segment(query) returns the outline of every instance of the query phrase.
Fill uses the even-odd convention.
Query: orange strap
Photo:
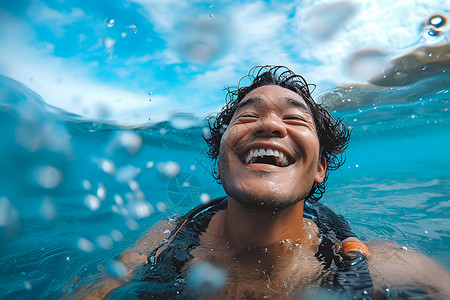
[[[367,246],[364,243],[358,240],[352,240],[354,239],[347,241],[341,244],[343,245],[341,246],[346,253],[351,252],[359,252],[363,254],[368,260],[370,256],[369,248],[368,250]]]

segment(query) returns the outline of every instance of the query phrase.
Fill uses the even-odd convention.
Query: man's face
[[[313,119],[305,102],[299,94],[276,85],[268,85],[253,90],[240,102],[234,115],[221,140],[220,152],[218,164],[219,176],[226,192],[229,196],[245,206],[253,208],[272,209],[286,207],[306,198],[310,191],[314,182],[319,183],[323,180],[326,170],[326,162],[324,158],[319,163],[319,143]]]

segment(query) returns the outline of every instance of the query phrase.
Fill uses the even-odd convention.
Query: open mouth
[[[275,165],[281,167],[286,167],[293,163],[291,162],[286,154],[280,151],[271,149],[252,149],[245,154],[243,161],[247,164],[251,164],[255,163]]]

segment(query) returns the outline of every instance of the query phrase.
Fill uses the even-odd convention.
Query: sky
[[[259,1],[142,0],[58,1],[17,0],[13,1],[0,0],[0,73],[22,83],[40,95],[48,104],[90,119],[100,119],[124,125],[135,125],[174,119],[200,119],[218,110],[225,102],[224,86],[235,86],[251,67],[259,65],[285,65],[318,86],[312,96],[317,97],[337,86],[353,83],[364,83],[389,64],[389,60],[423,45],[431,45],[447,42],[443,36],[429,36],[422,25],[434,14],[450,15],[450,7],[437,0],[401,0],[331,1],[327,0]]]

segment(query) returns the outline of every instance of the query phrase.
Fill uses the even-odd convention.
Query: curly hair
[[[239,103],[248,93],[257,88],[268,85],[276,85],[290,90],[300,95],[306,103],[310,111],[314,121],[319,141],[320,146],[319,161],[325,156],[327,163],[327,169],[325,177],[321,183],[314,183],[310,192],[306,199],[308,202],[317,202],[323,195],[325,191],[329,172],[338,169],[345,161],[342,155],[348,145],[351,133],[347,126],[342,122],[342,118],[335,119],[324,106],[315,102],[310,93],[309,86],[310,86],[302,76],[296,74],[285,66],[258,66],[251,69],[248,74],[240,80],[237,88],[233,89],[227,87],[226,103],[219,114],[208,118],[208,123],[210,131],[210,136],[203,136],[209,147],[208,156],[214,160],[214,168],[216,168],[219,155],[221,139],[235,112]],[[239,86],[244,79],[251,79],[251,84],[247,86]],[[220,181],[213,171],[213,175],[220,184]]]

